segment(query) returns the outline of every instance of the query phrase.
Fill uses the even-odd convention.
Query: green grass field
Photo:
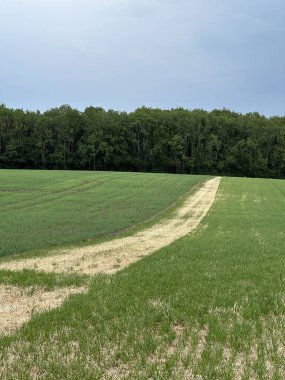
[[[105,172],[33,171],[9,170],[0,170],[0,257],[70,244],[77,244],[119,233],[128,228],[137,226],[141,223],[151,218],[176,202],[178,198],[185,195],[191,187],[207,176],[176,176],[164,174],[120,173]]]
[[[285,379],[285,272],[285,182],[281,180],[223,178],[215,204],[203,221],[198,231],[143,259],[113,276],[100,275],[92,279],[45,274],[0,272],[0,282],[7,284],[38,285],[49,287],[88,282],[91,286],[88,294],[74,295],[61,308],[36,316],[13,336],[0,339],[0,379],[171,379]],[[197,178],[176,176],[138,175],[144,183],[145,189],[157,199],[148,214],[134,216],[125,224],[119,222],[122,214],[118,215],[116,228],[109,217],[112,227],[104,229],[104,233],[128,227],[133,217],[139,223],[170,204],[197,182]],[[125,183],[120,199],[123,203],[130,199],[145,198],[140,185],[136,183],[132,189],[131,174],[119,174],[115,182],[106,181],[109,187]],[[177,187],[170,196],[161,184]],[[15,177],[11,178],[9,188],[15,187]],[[33,178],[27,181],[25,187],[32,187]],[[129,186],[131,198],[123,194]],[[46,178],[40,187],[45,188],[49,182]],[[141,213],[134,205],[132,214]],[[105,178],[114,174],[102,173]],[[22,251],[32,248],[26,245]],[[14,253],[6,249],[5,254]],[[71,240],[56,241],[65,243]]]

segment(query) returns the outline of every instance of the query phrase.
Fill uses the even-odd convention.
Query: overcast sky
[[[239,112],[257,111],[266,115],[278,114],[285,115],[285,0],[0,0],[0,102],[8,106],[34,110],[43,110],[65,104],[82,109],[90,105],[129,111],[141,106],[168,108],[177,107],[213,109],[226,107]]]

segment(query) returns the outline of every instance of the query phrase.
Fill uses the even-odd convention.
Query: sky
[[[285,115],[285,0],[0,0],[0,102],[10,107],[34,110],[44,110],[66,104],[81,110],[90,105],[130,112],[140,106],[166,108],[184,107],[189,109],[200,108],[208,110],[226,108],[242,113],[257,112],[266,115]]]

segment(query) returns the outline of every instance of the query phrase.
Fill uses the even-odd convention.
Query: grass
[[[207,177],[203,176],[178,176],[162,174],[121,173],[101,172],[35,171],[11,170],[0,170],[0,257],[34,252],[38,254],[41,249],[45,250],[55,247],[61,247],[65,245],[90,243],[90,240],[109,237],[122,232],[130,227],[135,228],[145,221],[156,216],[183,196],[196,184]]]
[[[52,290],[58,287],[78,286],[89,284],[90,278],[86,276],[82,276],[61,274],[48,274],[37,272],[30,270],[26,270],[19,272],[0,270],[0,284],[16,286],[23,287],[39,286],[45,290]]]
[[[285,181],[271,180],[223,178],[215,204],[196,233],[178,241],[113,276],[99,276],[92,279],[89,294],[73,295],[61,308],[35,317],[14,336],[0,340],[0,379],[28,379],[32,378],[57,379],[158,379],[285,379],[284,345],[285,323],[285,295],[284,288],[285,242],[284,238],[285,222]]]

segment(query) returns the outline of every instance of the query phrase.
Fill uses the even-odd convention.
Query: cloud
[[[205,108],[209,109],[227,107],[244,112],[256,110],[264,114],[283,113],[285,77],[284,73],[285,55],[283,46],[285,35],[284,23],[285,5],[283,1],[231,0],[96,0],[0,0],[0,101],[12,106],[43,109],[65,103],[82,108],[90,104],[129,110],[141,105],[168,107],[180,106]]]

